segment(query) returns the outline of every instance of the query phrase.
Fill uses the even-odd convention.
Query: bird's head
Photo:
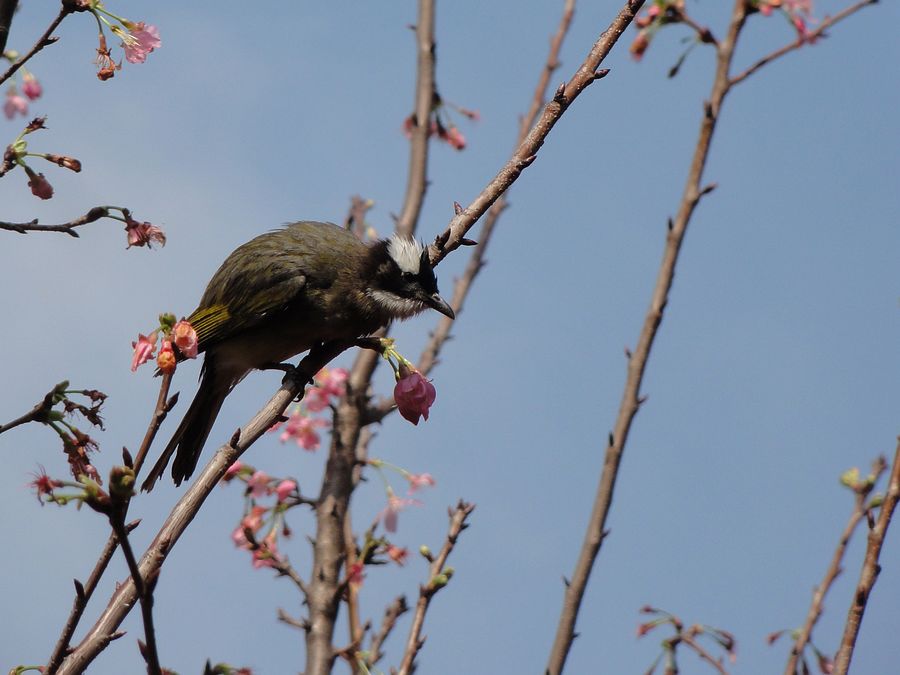
[[[380,241],[372,245],[369,252],[365,273],[368,283],[366,294],[387,314],[396,319],[404,319],[431,308],[452,319],[456,317],[452,309],[438,293],[437,280],[431,267],[426,248],[414,239],[395,234],[389,239]]]

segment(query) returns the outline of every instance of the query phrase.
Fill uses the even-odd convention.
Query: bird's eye
[[[411,272],[403,271],[402,273],[401,271],[401,276],[404,280],[408,280],[413,279],[415,275]]]

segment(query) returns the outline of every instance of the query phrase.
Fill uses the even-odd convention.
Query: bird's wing
[[[267,271],[263,279],[244,279],[245,284],[240,290],[244,292],[226,294],[229,302],[213,302],[208,305],[201,305],[188,319],[197,333],[200,350],[204,351],[217,342],[256,325],[273,313],[283,309],[300,294],[306,285],[307,277],[297,272],[296,268],[287,268],[279,269],[277,264]],[[261,280],[265,288],[258,287]]]

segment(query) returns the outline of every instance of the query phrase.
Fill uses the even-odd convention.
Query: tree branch
[[[105,207],[98,206],[91,209],[85,214],[66,223],[54,225],[39,225],[37,219],[23,223],[13,223],[0,221],[0,230],[14,231],[23,234],[30,232],[61,232],[77,238],[79,235],[74,228],[90,223],[105,217],[109,217],[109,210]]]
[[[866,515],[869,509],[867,501],[875,485],[887,467],[885,457],[881,457],[873,463],[872,482],[866,481],[862,489],[857,490],[852,514],[842,533],[837,547],[821,583],[814,589],[812,601],[805,621],[795,639],[785,670],[785,675],[796,675],[798,662],[811,636],[814,628],[823,611],[823,604],[825,597],[836,579],[842,573],[842,563],[848,545],[859,524]]]
[[[413,672],[415,659],[424,642],[421,633],[428,608],[432,599],[437,592],[446,585],[449,575],[445,566],[447,559],[452,551],[460,533],[469,526],[465,521],[474,509],[475,505],[460,501],[454,509],[449,511],[450,525],[445,542],[440,552],[431,563],[429,570],[429,579],[428,583],[420,587],[419,596],[414,613],[412,624],[403,657],[397,675],[409,675]]]
[[[405,596],[399,596],[386,608],[379,632],[373,636],[371,641],[368,655],[366,659],[366,665],[370,670],[384,655],[382,648],[384,643],[396,625],[397,619],[409,610]]]
[[[700,185],[713,134],[723,100],[729,89],[728,74],[739,34],[746,18],[747,6],[745,0],[736,0],[727,34],[719,45],[716,69],[710,99],[707,103],[681,203],[677,216],[671,223],[666,246],[651,301],[637,345],[629,360],[628,373],[614,430],[610,435],[603,466],[589,522],[571,580],[566,587],[559,621],[546,672],[552,675],[561,674],[575,635],[575,623],[593,565],[605,535],[605,524],[610,509],[619,467],[632,422],[641,404],[640,388],[649,357],[668,299],[681,246],[692,214],[700,199],[702,192]]]
[[[629,0],[623,7],[607,29],[598,38],[584,61],[570,80],[558,89],[553,99],[544,108],[537,122],[504,166],[475,199],[452,219],[447,229],[438,236],[430,248],[430,261],[434,267],[451,252],[463,245],[467,233],[487,210],[519,177],[524,170],[534,162],[538,152],[552,129],[575,99],[593,82],[605,76],[609,71],[598,69],[612,48],[630,24],[643,5],[645,0]]]
[[[830,17],[827,17],[812,31],[805,36],[799,36],[795,41],[775,50],[767,55],[761,58],[751,66],[739,74],[730,79],[731,87],[741,82],[769,63],[805,45],[811,43],[820,37],[825,37],[824,33],[827,29],[865,7],[872,4],[876,4],[878,0],[861,0]]]
[[[51,37],[52,33],[67,15],[75,11],[74,4],[64,1],[58,15],[50,24],[44,33],[27,53],[15,61],[5,72],[0,78],[0,85],[4,84],[15,72],[45,47],[56,42],[59,38]]]
[[[890,523],[900,495],[900,438],[897,445],[888,485],[884,500],[880,508],[877,521],[869,532],[867,548],[858,584],[849,610],[841,643],[835,659],[834,675],[844,675],[848,673],[859,631],[868,600],[881,569],[879,558]]]

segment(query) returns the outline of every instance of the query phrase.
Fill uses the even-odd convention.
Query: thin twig
[[[868,600],[881,569],[879,562],[879,558],[891,519],[900,497],[900,437],[897,445],[886,493],[878,514],[877,520],[869,532],[866,552],[860,576],[848,614],[840,647],[835,658],[834,675],[847,675]]]
[[[393,630],[399,617],[409,610],[405,596],[399,596],[386,608],[380,629],[377,634],[373,634],[366,660],[366,665],[370,670],[384,655],[382,648],[384,643]]]
[[[821,583],[814,589],[812,601],[805,621],[797,635],[785,668],[785,675],[794,675],[797,671],[798,661],[811,637],[814,628],[823,611],[824,600],[835,580],[842,573],[842,562],[849,543],[859,524],[865,517],[868,511],[868,497],[887,466],[885,458],[881,457],[873,463],[872,480],[865,482],[862,488],[856,491],[853,511],[841,535],[839,542]]]
[[[118,539],[113,532],[109,537],[88,579],[87,583],[83,585],[75,579],[76,595],[72,609],[58,641],[45,668],[47,675],[53,675],[58,669],[69,649],[69,645],[89,600],[106,570],[109,563],[118,545]],[[129,533],[138,526],[140,520],[127,524],[126,529]]]
[[[727,671],[725,670],[720,661],[716,659],[692,637],[687,634],[681,634],[681,640],[695,651],[701,659],[705,660],[715,668],[720,675],[728,675]]]
[[[173,373],[166,373],[161,376],[160,388],[156,405],[146,432],[134,462],[135,477],[139,474],[140,469],[161,425],[168,413],[176,404],[178,400],[178,392],[169,399],[169,393]]]
[[[37,422],[43,423],[47,421],[48,416],[54,405],[54,399],[60,388],[59,384],[45,395],[41,402],[37,403],[31,410],[19,417],[7,423],[0,426],[0,434],[26,423]]]
[[[760,59],[741,73],[732,77],[730,81],[731,86],[738,84],[767,64],[807,44],[811,43],[816,39],[823,36],[827,29],[865,7],[872,4],[876,4],[878,0],[861,0],[830,17],[825,17],[816,28],[804,36],[800,36],[793,42],[773,51]]]
[[[37,219],[23,223],[0,222],[0,230],[14,231],[23,234],[30,232],[61,232],[77,238],[79,234],[74,228],[93,222],[101,218],[110,216],[107,208],[98,206],[91,209],[85,214],[66,223],[54,225],[39,225]]]
[[[295,373],[289,373],[274,396],[231,441],[221,447],[175,506],[138,563],[140,574],[144,580],[155,578],[171,549],[190,524],[207,498],[219,483],[227,470],[248,448],[270,428],[294,399],[303,391],[305,383],[324,366],[349,346],[363,344],[357,341],[353,343],[330,343],[315,349],[300,362]],[[105,647],[138,598],[134,581],[129,577],[118,586],[104,611],[82,641],[64,660],[57,672],[66,675],[82,673]]]
[[[516,181],[525,169],[535,161],[538,152],[555,125],[575,99],[593,82],[604,77],[609,71],[599,69],[608,54],[643,6],[645,0],[628,0],[608,28],[599,36],[585,59],[570,80],[559,88],[553,98],[544,108],[538,120],[508,161],[475,199],[451,220],[446,230],[438,236],[429,249],[431,264],[436,265],[450,253],[464,244],[468,232],[493,203]]]
[[[63,2],[59,13],[56,18],[52,21],[44,33],[27,53],[15,61],[0,78],[0,85],[4,84],[15,72],[45,47],[56,42],[58,38],[50,36],[53,32],[67,15],[75,11],[75,7],[71,4],[67,2]]]
[[[476,506],[460,501],[453,510],[449,510],[450,524],[444,545],[429,567],[429,580],[427,584],[420,586],[419,596],[414,613],[412,623],[401,663],[398,670],[398,675],[410,675],[413,671],[416,656],[424,643],[424,639],[421,634],[426,614],[431,601],[435,594],[446,585],[449,576],[446,572],[446,560],[453,549],[460,533],[468,527],[467,519]]]
[[[132,549],[124,521],[124,507],[108,514],[110,524],[118,540],[124,556],[141,605],[142,617],[146,642],[145,647],[141,650],[147,665],[148,675],[161,675],[152,611],[153,603],[153,588],[156,584],[152,581],[147,582],[142,576]],[[128,506],[124,502],[121,507]]]

